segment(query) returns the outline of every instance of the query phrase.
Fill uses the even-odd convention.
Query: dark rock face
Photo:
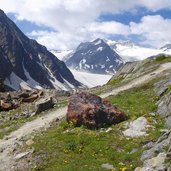
[[[5,87],[2,79],[0,79],[0,92],[4,92],[5,91]]]
[[[109,45],[105,43],[102,39],[96,39],[95,41],[91,42],[81,43],[78,47],[73,55],[67,60],[66,61],[67,66],[68,66],[77,70],[82,70],[87,71],[92,73],[105,74],[112,74],[116,72],[123,64],[123,60],[121,58],[115,51],[111,49]]]
[[[70,97],[70,102],[68,108],[67,116],[67,120],[68,122],[72,122],[75,126],[79,126],[84,125],[88,127],[89,128],[98,128],[113,125],[111,124],[116,124],[123,121],[127,119],[127,116],[116,107],[111,105],[107,100],[104,100],[98,96],[92,94],[81,92],[83,93],[78,93]]]
[[[4,81],[6,78],[10,78],[11,73],[15,73],[18,77],[27,82],[31,78],[35,81],[42,87],[56,88],[58,87],[54,85],[55,79],[63,84],[67,89],[69,86],[66,81],[73,85],[77,88],[80,84],[74,78],[72,74],[63,62],[59,60],[43,46],[39,44],[34,40],[27,38],[11,20],[7,17],[3,11],[0,11],[0,76]]]
[[[36,107],[36,112],[34,113],[38,114],[42,112],[43,111],[53,108],[54,104],[53,99],[51,98],[47,99],[42,99],[41,101],[37,102]]]

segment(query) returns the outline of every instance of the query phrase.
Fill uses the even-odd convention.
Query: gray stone
[[[154,116],[156,116],[156,113],[152,112],[150,113],[149,114],[149,115]]]
[[[161,81],[155,84],[155,88],[154,89],[157,95],[159,96],[163,96],[168,89],[168,85],[164,82],[167,82],[165,80],[161,80]]]
[[[169,146],[170,144],[171,137],[169,133],[169,136],[167,132],[166,134],[165,134],[159,138],[157,142],[155,143],[154,143],[153,147],[148,150],[144,151],[141,157],[141,161],[143,161],[143,162],[148,159],[150,159],[156,156],[156,154],[160,153],[165,152],[165,148]]]
[[[15,156],[15,159],[20,159],[28,155],[30,152],[22,152],[24,153],[20,153]]]
[[[129,129],[128,129],[124,131],[123,132],[123,133],[125,136],[134,137],[146,136],[147,134],[145,130],[146,130],[148,126],[147,119],[144,117],[139,117],[139,118],[133,121],[132,121],[129,123],[128,124]]]
[[[161,98],[158,102],[158,104],[157,102],[158,107],[157,114],[158,112],[161,116],[161,117],[165,118],[169,116],[171,113],[171,92]]]
[[[166,170],[165,161],[166,157],[166,153],[159,153],[157,156],[152,158],[145,161],[144,160],[143,167],[141,168],[139,167],[134,170],[137,171],[164,171]]]
[[[54,105],[53,100],[52,98],[48,98],[50,99],[46,99],[40,100],[40,101],[36,103],[36,112],[35,113],[37,114],[49,109],[53,108]]]
[[[166,124],[165,122],[166,128],[171,129],[171,117],[170,115],[167,119],[166,117]]]
[[[102,163],[101,167],[106,169],[110,170],[114,169],[113,165],[111,165],[107,163],[103,164]]]

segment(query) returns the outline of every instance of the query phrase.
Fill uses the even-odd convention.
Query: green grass
[[[155,141],[161,135],[160,130],[164,128],[164,122],[159,115],[152,116],[148,113],[156,111],[156,106],[155,104],[158,97],[156,97],[153,90],[152,91],[153,83],[157,80],[154,80],[149,83],[141,87],[123,92],[116,96],[112,96],[108,98],[112,103],[120,107],[125,113],[129,115],[129,120],[135,119],[140,116],[145,116],[147,119],[150,125],[154,126],[157,129],[150,129],[147,131],[149,135],[147,137],[135,138],[134,139],[125,137],[123,136],[122,131],[125,130],[125,122],[112,126],[112,131],[107,133],[99,130],[89,130],[83,127],[75,128],[71,125],[64,121],[61,122],[60,125],[55,125],[45,132],[35,136],[34,141],[35,142],[30,148],[35,148],[35,153],[33,154],[33,158],[39,156],[38,160],[35,164],[33,168],[34,171],[39,171],[37,170],[46,171],[79,171],[96,170],[102,171],[106,169],[101,168],[101,164],[108,163],[113,165],[116,171],[121,171],[125,167],[127,171],[131,171],[138,166],[142,166],[141,165],[140,157],[142,153],[142,146],[149,140]],[[130,152],[135,149],[137,149],[137,151],[133,153]]]
[[[106,84],[108,85],[116,85],[120,83],[121,83],[124,78],[121,76],[120,76],[116,78],[111,80]]]
[[[165,55],[161,55],[159,56],[155,59],[150,62],[150,64],[160,64],[168,62],[171,62],[171,56],[166,57]]]
[[[142,88],[135,88],[121,93],[116,96],[111,96],[107,99],[110,101],[115,105],[119,107],[122,110],[131,118],[133,118],[145,115],[151,112],[154,112],[156,109],[155,100],[156,102],[155,97],[157,100],[157,96],[156,98],[154,91],[145,87],[140,87]]]
[[[104,163],[108,163],[112,165],[119,170],[119,168],[127,167],[130,171],[136,165],[141,163],[138,157],[141,153],[140,145],[142,140],[140,139],[129,140],[121,136],[121,132],[122,128],[120,125],[114,126],[112,131],[110,133],[106,133],[98,131],[93,131],[83,128],[74,128],[70,133],[65,133],[66,129],[66,126],[62,127],[63,124],[57,127],[52,128],[42,135],[38,136],[33,140],[37,143],[33,146],[35,149],[35,156],[41,155],[43,162],[36,165],[33,170],[37,170],[56,171],[60,170],[65,171],[103,170],[100,166]],[[132,148],[136,148],[139,150],[133,154],[129,154],[134,149]]]

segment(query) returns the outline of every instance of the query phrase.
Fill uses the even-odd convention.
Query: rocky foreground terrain
[[[171,146],[170,148],[171,135],[171,57],[160,56],[153,59],[148,59],[144,61],[126,64],[106,85],[89,90],[85,90],[85,93],[78,93],[72,96],[72,92],[64,92],[53,90],[26,92],[1,93],[1,102],[11,103],[15,99],[19,104],[16,109],[5,110],[1,108],[0,116],[1,120],[0,125],[0,170],[16,171],[21,170],[100,170],[144,171],[146,170],[153,171],[158,171],[171,170]],[[122,116],[121,122],[100,124],[104,121],[100,114],[108,112],[106,119],[116,118]],[[34,94],[36,98],[32,101],[26,101],[22,99],[32,98]],[[74,124],[71,119],[77,119],[80,124]],[[96,96],[89,94],[89,92],[100,95],[100,97]],[[42,109],[37,111],[37,106]],[[68,108],[68,99],[69,101],[70,108]],[[80,110],[79,114],[74,112]],[[88,126],[93,124],[93,128]],[[84,100],[81,99],[84,95]],[[94,126],[97,122],[97,127]],[[105,100],[101,99],[102,96]]]

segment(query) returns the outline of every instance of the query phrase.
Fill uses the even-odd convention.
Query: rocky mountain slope
[[[166,52],[170,52],[171,54],[171,44],[167,44],[162,47],[160,49]]]
[[[12,89],[17,90],[24,88],[28,89],[30,88],[37,88],[46,87],[60,89],[67,89],[76,87],[80,86],[80,83],[74,79],[74,77],[70,71],[66,66],[65,63],[59,60],[43,46],[39,44],[34,40],[27,38],[19,29],[5,14],[1,9],[0,12],[0,78],[3,78],[4,84]]]
[[[65,61],[67,66],[73,69],[79,70],[82,71],[86,71],[91,73],[102,74],[112,74],[116,72],[123,64],[123,61],[119,55],[114,51],[101,39],[96,39],[95,41],[89,42],[81,43],[77,48],[74,53],[69,59]]]

